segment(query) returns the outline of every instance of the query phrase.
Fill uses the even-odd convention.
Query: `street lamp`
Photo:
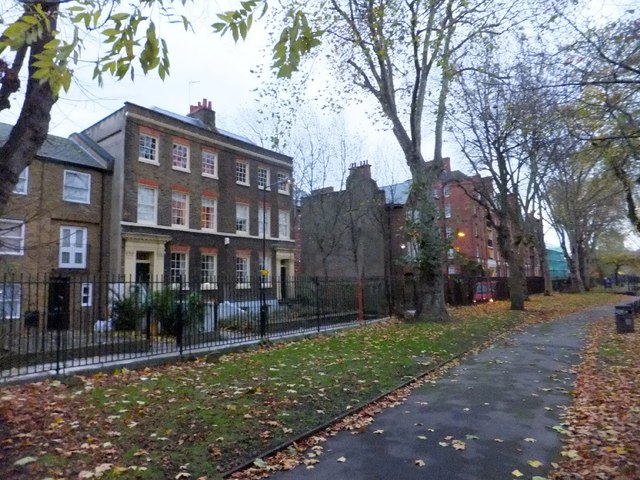
[[[263,209],[262,216],[262,263],[260,272],[261,276],[260,281],[260,336],[264,337],[266,334],[268,319],[268,307],[266,301],[265,279],[270,273],[266,266],[266,232],[267,228],[266,221],[266,192],[273,187],[285,184],[290,187],[293,182],[291,178],[284,178],[274,183],[263,186],[263,200],[262,205]]]

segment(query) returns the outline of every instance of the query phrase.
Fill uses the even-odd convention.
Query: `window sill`
[[[159,161],[151,160],[139,157],[138,160],[140,162],[149,164],[153,165],[158,166],[160,165]]]

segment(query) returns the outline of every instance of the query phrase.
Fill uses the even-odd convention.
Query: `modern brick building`
[[[248,140],[218,128],[210,102],[204,99],[185,116],[155,108],[146,108],[130,103],[82,132],[114,156],[114,165],[110,188],[109,209],[112,213],[109,225],[108,272],[140,283],[163,278],[171,283],[181,282],[202,285],[203,289],[217,289],[217,276],[236,277],[235,290],[248,289],[250,277],[259,275],[262,269],[285,279],[294,275],[294,245],[292,231],[293,202],[288,180],[292,175],[292,158],[260,147]],[[285,295],[279,282],[272,293],[279,298]]]
[[[443,239],[447,240],[449,247],[445,258],[444,271],[449,274],[458,274],[496,276],[504,276],[508,274],[505,262],[501,259],[494,230],[487,221],[486,212],[474,199],[474,190],[486,187],[488,179],[477,176],[469,176],[459,171],[451,171],[450,158],[444,158],[444,171],[434,186],[433,197],[440,212],[439,228]],[[385,192],[390,217],[391,233],[389,239],[392,258],[401,258],[406,255],[413,256],[415,247],[411,245],[406,233],[406,220],[411,203],[410,189],[411,179],[401,183],[382,187]],[[392,262],[392,274],[406,273],[411,267],[402,266],[402,262]]]

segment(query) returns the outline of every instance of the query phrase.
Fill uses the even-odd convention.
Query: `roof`
[[[402,205],[406,204],[410,191],[412,183],[412,179],[410,179],[403,182],[395,184],[380,187],[385,193],[386,203],[390,205]],[[457,171],[444,171],[437,180],[442,184],[447,184],[457,182],[463,182],[469,180],[469,176],[460,171],[456,170]]]
[[[202,129],[212,130],[209,126],[197,118],[192,117],[171,112],[158,107],[152,107],[151,110],[166,116],[172,117],[177,120]],[[216,126],[215,131],[220,134],[249,144],[257,145],[256,143],[247,138],[222,129]]]
[[[66,163],[101,170],[110,170],[113,159],[108,153],[87,136],[83,134],[73,134],[70,138],[66,138],[53,135],[48,135],[45,141],[38,151],[36,157],[43,160],[48,160]],[[0,142],[3,143],[8,138],[13,126],[0,122]]]
[[[411,178],[401,183],[379,187],[385,192],[386,204],[402,205],[406,204],[409,194],[412,183]]]

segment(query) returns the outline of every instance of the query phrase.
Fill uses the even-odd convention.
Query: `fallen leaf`
[[[460,451],[465,449],[465,442],[464,442],[460,440],[453,440],[452,445],[453,448]]]
[[[419,459],[415,461],[415,465],[421,467],[425,466],[427,464],[424,461]]]
[[[37,457],[28,456],[20,459],[14,462],[15,467],[16,466],[23,466],[37,461]]]
[[[377,434],[381,434],[385,431],[381,429],[377,430],[376,430],[372,433]]]
[[[343,455],[341,458],[340,456],[337,460],[337,462],[341,462],[342,463],[346,462],[346,459]]]
[[[532,443],[536,442],[536,439],[528,437],[529,438],[525,438],[524,441],[527,442]]]
[[[417,437],[418,439],[423,440],[427,440],[427,437],[422,435],[421,435]]]
[[[542,467],[543,463],[537,460],[529,460],[528,463],[531,467],[536,468]]]
[[[516,469],[511,472],[513,476],[518,477],[522,477],[523,475],[523,473]]]

